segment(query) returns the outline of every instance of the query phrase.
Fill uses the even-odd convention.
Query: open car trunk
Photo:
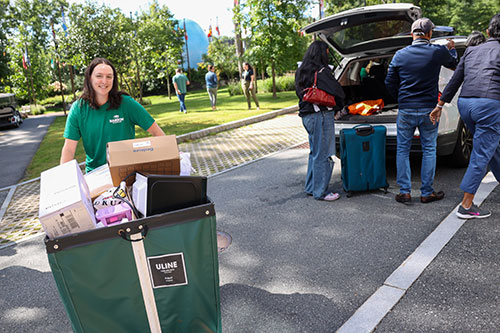
[[[347,107],[352,104],[368,100],[373,100],[382,99],[384,102],[384,109],[373,114],[366,116],[355,114],[345,114],[336,122],[351,123],[395,123],[396,121],[398,107],[397,100],[391,96],[386,89],[384,81],[386,76],[388,67],[393,55],[385,57],[357,59],[349,63],[339,79],[339,82],[343,88],[346,96],[344,113],[348,112]]]

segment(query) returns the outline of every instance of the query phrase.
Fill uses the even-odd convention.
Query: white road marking
[[[337,331],[337,333],[352,333],[372,332],[380,322],[400,300],[406,292],[417,279],[425,269],[435,258],[444,247],[466,221],[458,218],[455,213],[458,208],[458,205],[395,271],[389,276],[381,287],[366,301],[356,311]],[[490,171],[484,178],[475,196],[474,201],[477,205],[481,205],[482,203],[495,188],[499,184]]]

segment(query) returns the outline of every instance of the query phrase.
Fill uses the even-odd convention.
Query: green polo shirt
[[[106,147],[108,142],[126,140],[135,138],[135,125],[139,126],[145,130],[149,129],[155,121],[143,107],[131,97],[126,95],[122,95],[122,101],[118,109],[108,110],[108,103],[104,104],[98,109],[94,109],[85,101],[81,99],[73,104],[66,122],[64,138],[78,141],[81,137],[86,155],[86,173],[106,163]]]
[[[187,92],[187,88],[186,86],[188,79],[184,74],[176,74],[173,78],[172,80],[177,84],[178,90],[181,92],[179,93],[186,94]]]

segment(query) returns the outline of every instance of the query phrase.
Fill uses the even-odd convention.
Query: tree
[[[50,40],[49,30],[50,22],[53,18],[58,10],[65,2],[60,0],[51,1],[47,0],[17,0],[11,8],[12,31],[9,36],[10,42],[8,47],[8,51],[11,57],[9,62],[10,74],[9,79],[13,86],[13,91],[21,98],[29,98],[36,103],[36,96],[43,97],[47,95],[45,87],[50,83],[51,76],[48,67],[50,56],[50,49],[46,48]],[[24,70],[22,59],[24,53],[28,55],[30,64]]]
[[[130,51],[130,37],[128,33],[130,25],[127,19],[119,9],[112,9],[104,5],[99,6],[91,1],[84,4],[73,4],[69,9],[68,16],[71,23],[68,29],[68,35],[62,38],[61,48],[65,53],[64,55],[69,62],[81,69],[85,69],[92,60],[97,57],[104,57],[111,61],[120,71],[130,67],[131,60]]]
[[[207,54],[203,56],[203,60],[214,65],[217,71],[220,75],[224,75],[228,81],[238,72],[238,68],[235,41],[234,38],[224,36],[216,38],[213,38],[212,42],[209,45]]]
[[[296,68],[296,62],[301,59],[305,50],[307,39],[302,37],[299,33],[304,17],[302,11],[310,4],[309,0],[249,0],[245,3],[248,10],[247,18],[245,21],[245,26],[250,29],[249,48],[244,55],[254,59],[254,63],[268,64],[270,66],[273,85],[273,97],[276,98],[276,86],[275,82],[276,72],[288,69]]]
[[[133,44],[136,48],[136,50],[142,70],[144,80],[148,83],[145,89],[150,90],[158,89],[165,86],[169,87],[169,77],[171,77],[177,67],[177,60],[182,56],[182,48],[184,44],[184,34],[178,26],[177,22],[166,6],[160,6],[156,0],[150,5],[149,10],[140,14],[137,20],[137,33]]]
[[[10,59],[7,49],[8,42],[7,35],[10,29],[9,22],[8,18],[9,0],[0,0],[0,91],[6,85],[9,73],[9,68],[8,64]]]

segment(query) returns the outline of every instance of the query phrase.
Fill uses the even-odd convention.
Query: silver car
[[[341,56],[333,72],[336,78],[343,87],[346,94],[346,105],[356,103],[364,100],[383,99],[385,107],[380,111],[370,116],[346,114],[336,121],[335,128],[337,139],[342,128],[350,128],[359,124],[384,125],[387,129],[387,151],[394,151],[396,147],[396,121],[398,109],[397,101],[388,94],[384,82],[388,67],[395,52],[413,42],[410,30],[412,22],[421,17],[422,13],[420,8],[411,4],[398,3],[362,7],[342,12],[322,19],[307,26],[302,30],[309,34],[315,34]],[[449,156],[453,165],[462,167],[468,164],[472,147],[472,137],[460,118],[457,106],[457,96],[452,102],[444,106],[438,130],[437,155]],[[459,56],[464,53],[466,37],[460,36],[449,36],[453,29],[446,27],[438,27],[434,29],[432,43],[445,45],[449,38],[453,39]],[[441,92],[453,74],[452,70],[442,67],[439,78],[439,88]],[[412,151],[421,151],[418,129],[414,136]],[[370,64],[369,75],[362,79],[362,69]]]

